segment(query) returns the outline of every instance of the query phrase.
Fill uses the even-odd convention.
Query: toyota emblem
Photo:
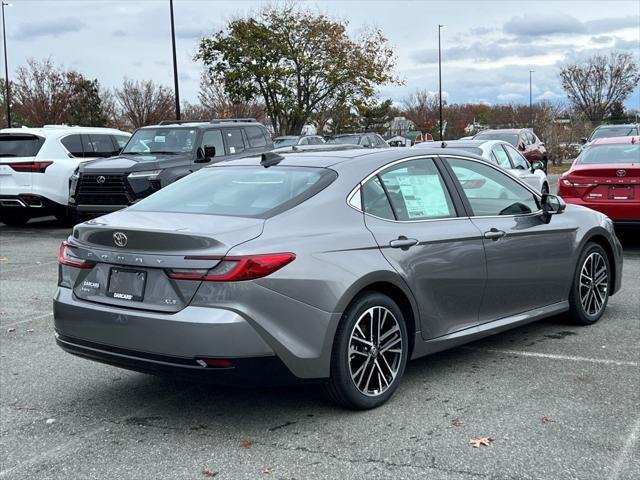
[[[624,169],[620,169],[616,171],[616,175],[619,177],[624,177],[626,175],[626,171]]]
[[[101,175],[102,176],[98,176],[96,180],[98,184],[104,184],[106,181],[106,177]]]
[[[115,232],[113,235],[113,239],[116,246],[120,247],[124,247],[127,245],[128,239],[126,235],[124,233],[120,232]]]

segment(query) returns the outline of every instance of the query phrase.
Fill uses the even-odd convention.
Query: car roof
[[[174,129],[179,128],[195,128],[199,129],[238,126],[257,126],[265,128],[262,124],[254,119],[216,119],[212,120],[177,121],[166,120],[158,124],[140,127],[140,129],[163,128],[170,128]]]
[[[624,136],[620,137],[608,137],[594,140],[591,144],[591,146],[606,144],[636,144],[636,143],[640,144],[640,136]]]
[[[638,126],[638,124],[632,123],[628,123],[626,124],[611,124],[601,125],[596,128],[596,130],[601,129],[620,128],[620,127],[633,128],[637,126]]]
[[[406,148],[391,148],[387,149],[349,149],[333,151],[319,151],[280,153],[283,158],[277,165],[282,166],[315,167],[338,167],[342,164],[352,164],[356,162],[369,162],[383,164],[397,160],[401,160],[406,158],[439,155],[443,153],[443,148],[430,148],[420,149],[419,154],[416,149]],[[240,159],[227,161],[214,164],[207,168],[231,166],[253,166],[260,165],[262,156],[253,156]],[[484,160],[481,156],[462,150],[451,148],[445,152],[449,155],[454,154]]]
[[[55,125],[45,125],[47,126],[34,128],[28,127],[0,129],[0,134],[23,134],[34,135],[46,138],[55,138],[73,134],[99,134],[130,135],[130,132],[122,131],[117,129],[104,127],[85,127],[77,126]]]

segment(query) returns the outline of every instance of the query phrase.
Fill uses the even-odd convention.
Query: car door
[[[540,175],[532,171],[530,163],[515,149],[509,145],[502,145],[502,146],[509,156],[514,167],[511,171],[511,173],[518,177],[533,188],[538,192],[541,190],[542,183],[541,185]]]
[[[486,272],[483,244],[480,231],[462,212],[463,208],[459,198],[451,194],[440,173],[433,158],[420,158],[403,161],[383,169],[363,182],[361,189],[365,223],[374,236],[384,256],[405,281],[415,296],[420,312],[420,321],[423,338],[429,339],[438,337],[476,325],[485,282]]]
[[[445,162],[453,177],[473,222],[482,232],[487,265],[487,281],[480,311],[480,321],[487,322],[563,301],[566,297],[572,274],[571,260],[577,224],[567,215],[556,215],[546,224],[538,203],[540,198],[514,178],[488,163],[466,158],[448,157]],[[473,176],[483,180],[468,186],[458,180]]]

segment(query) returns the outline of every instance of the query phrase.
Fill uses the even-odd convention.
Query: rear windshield
[[[591,141],[597,139],[602,138],[619,137],[630,136],[634,136],[639,134],[637,127],[623,126],[616,127],[609,127],[596,129],[592,134],[590,139]]]
[[[335,171],[323,168],[283,167],[278,166],[267,168],[261,166],[251,167],[233,166],[235,167],[216,167],[206,168],[166,187],[134,205],[130,209],[142,211],[192,213],[261,218],[267,218],[289,209],[316,194],[338,177]]]
[[[0,135],[0,157],[32,157],[36,156],[44,142],[44,139],[31,135]]]
[[[296,137],[283,137],[279,138],[275,138],[273,141],[275,149],[276,148],[284,147],[293,146],[298,144],[298,138]]]
[[[356,135],[348,135],[346,136],[335,137],[330,139],[329,139],[327,143],[334,144],[354,144],[358,145],[359,143],[360,136]]]
[[[518,135],[509,133],[481,133],[472,138],[475,140],[501,140],[509,143],[515,147],[517,147],[518,141]]]
[[[578,159],[578,163],[585,164],[629,163],[640,163],[640,144],[609,144],[607,145],[595,145],[587,148]]]

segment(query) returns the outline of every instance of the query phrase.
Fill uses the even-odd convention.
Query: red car
[[[570,169],[558,179],[558,193],[566,202],[588,207],[605,214],[618,225],[629,225],[640,226],[640,136],[620,137],[597,139],[577,157]]]

